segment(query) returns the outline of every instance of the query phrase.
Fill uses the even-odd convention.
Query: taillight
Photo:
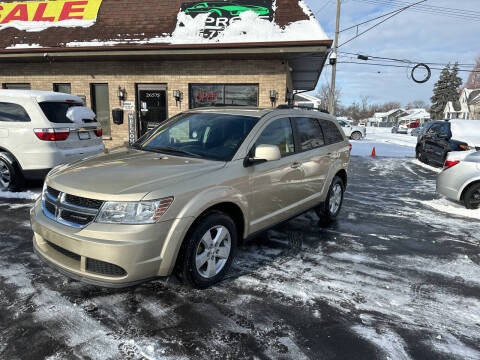
[[[49,128],[46,128],[42,129],[34,129],[34,132],[39,139],[43,141],[63,141],[67,139],[69,137],[70,133],[70,129],[68,128],[61,128],[57,129]]]
[[[454,161],[446,160],[444,164],[444,170],[448,169],[460,163],[460,161],[456,160]]]
[[[469,150],[469,146],[464,144],[460,144],[459,147],[460,149],[465,150]]]
[[[101,137],[103,135],[103,131],[102,128],[96,128],[98,129],[94,130],[95,134],[97,137]]]
[[[351,153],[352,149],[352,145],[353,144],[349,143],[349,150]]]

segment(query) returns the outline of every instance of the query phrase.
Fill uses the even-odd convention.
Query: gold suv
[[[50,265],[69,276],[93,284],[112,287],[130,286],[147,280],[176,273],[186,282],[198,288],[208,287],[224,277],[233,260],[237,244],[268,228],[312,209],[326,222],[334,220],[340,211],[347,182],[347,170],[349,163],[349,143],[334,117],[317,111],[286,109],[210,108],[185,112],[170,119],[138,140],[133,146],[92,157],[53,169],[47,176],[42,194],[31,211],[31,221],[34,234],[33,242],[36,253]]]

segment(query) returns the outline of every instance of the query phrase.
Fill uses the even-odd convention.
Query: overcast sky
[[[457,61],[466,64],[473,64],[480,53],[480,0],[429,0],[422,5],[468,10],[471,16],[477,16],[477,20],[453,16],[454,11],[447,11],[448,16],[416,11],[405,11],[339,49],[340,51],[426,62],[445,63]],[[369,95],[371,103],[381,103],[389,101],[398,101],[404,105],[411,101],[419,99],[429,102],[434,84],[438,78],[440,72],[433,69],[431,80],[424,84],[417,84],[408,78],[408,69],[348,64],[338,64],[337,69],[337,84],[342,90],[342,104],[347,105],[358,100],[361,95]],[[396,0],[342,0],[340,30],[391,11],[402,6],[407,2]],[[334,38],[336,4],[337,0],[305,0],[316,14],[317,18],[330,38]],[[330,81],[331,67],[327,66],[322,74],[319,85]],[[341,34],[339,44],[355,36],[356,29]],[[360,27],[361,31],[376,23],[373,22]],[[469,73],[461,73],[461,77],[466,81]],[[342,58],[346,61],[363,62],[360,60]],[[476,15],[470,11],[477,11]]]

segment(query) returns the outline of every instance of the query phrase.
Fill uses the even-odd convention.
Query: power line
[[[375,66],[389,67],[402,68],[411,68],[411,66],[407,65],[396,65],[392,64],[372,63],[357,62],[349,61],[340,61],[337,63],[350,64],[364,65]],[[459,72],[480,73],[480,69],[479,71],[475,70],[470,70],[458,69]],[[434,70],[444,70],[441,68],[436,68],[432,67],[429,69]]]
[[[348,40],[344,42],[340,45],[338,46],[340,47],[350,42],[376,27],[402,12],[411,7],[424,2],[428,0],[422,0],[418,2],[404,7],[399,9],[396,11],[391,13],[391,15],[367,29]]]
[[[448,65],[444,63],[439,63],[423,61],[405,59],[401,59],[388,57],[384,57],[369,55],[357,53],[345,52],[341,51],[338,53],[343,54],[355,56],[365,56],[369,58],[382,60],[386,61],[401,62],[405,63],[414,64],[423,63],[429,65],[435,65],[444,66]],[[467,64],[459,63],[456,65],[463,67],[469,66],[473,67],[477,64]],[[454,64],[453,62],[449,64]]]
[[[451,18],[467,20],[474,21],[480,21],[480,12],[465,10],[448,8],[444,8],[436,7],[425,5],[419,5],[407,10],[411,11],[433,15],[438,15],[447,17]],[[354,0],[373,5],[382,6],[402,6],[406,3],[395,0],[390,1],[382,0]]]

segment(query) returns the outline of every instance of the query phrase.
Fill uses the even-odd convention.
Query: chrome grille
[[[99,211],[99,210],[103,203],[102,201],[79,197],[61,192],[57,190],[47,186],[42,196],[42,206],[44,214],[51,219],[64,225],[78,228],[82,228],[93,222]]]

